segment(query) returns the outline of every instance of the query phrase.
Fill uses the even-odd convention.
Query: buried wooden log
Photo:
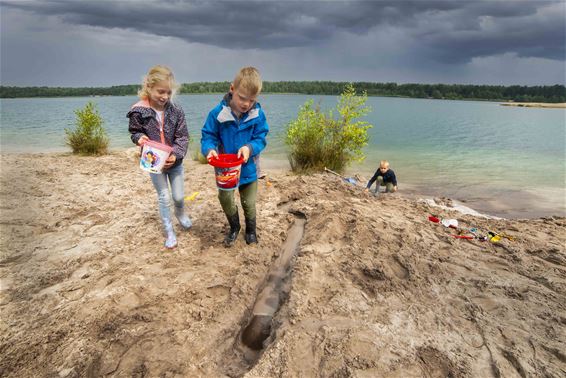
[[[252,318],[242,333],[241,338],[244,345],[254,350],[259,350],[263,348],[264,341],[268,338],[271,333],[271,326],[273,317],[279,309],[284,293],[283,283],[290,269],[290,264],[300,241],[303,235],[306,219],[302,218],[297,218],[294,222],[284,243],[281,249],[281,253],[275,262],[268,276],[264,287],[257,298],[252,311]]]

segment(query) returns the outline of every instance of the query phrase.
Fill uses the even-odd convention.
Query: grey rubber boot
[[[185,212],[184,207],[179,207],[175,206],[174,212],[176,217],[183,229],[187,230],[191,228],[192,227],[192,223],[191,219],[187,216]]]
[[[163,225],[166,238],[165,243],[165,247],[169,249],[174,249],[177,245],[177,241],[175,233],[173,227],[173,225],[170,219],[163,219]]]

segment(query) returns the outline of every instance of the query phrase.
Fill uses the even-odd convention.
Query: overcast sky
[[[251,65],[259,68],[265,80],[317,80],[413,83],[460,83],[464,84],[531,85],[565,84],[566,0],[471,0],[295,1],[82,0],[1,0],[1,85],[102,86],[139,83],[149,67],[155,64],[169,64],[180,82],[231,80],[240,66]]]

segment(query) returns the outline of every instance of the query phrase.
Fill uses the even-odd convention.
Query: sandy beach
[[[544,103],[524,102],[504,102],[506,103],[502,103],[499,105],[506,106],[526,107],[543,108],[566,108],[566,103]]]
[[[154,190],[146,173],[138,169],[135,148],[100,157],[79,157],[64,153],[0,155],[1,176],[0,269],[0,377],[480,377],[561,377],[566,375],[566,218],[550,217],[526,220],[498,219],[456,212],[447,198],[431,203],[397,193],[375,197],[331,174],[297,176],[277,167],[264,167],[268,176],[258,183],[258,245],[246,246],[242,233],[233,249],[221,246],[227,224],[218,202],[212,167],[185,160],[187,208],[195,226],[185,233],[176,225],[179,246],[173,251],[164,249]],[[269,273],[282,257],[289,241],[298,244],[287,276],[277,288],[281,302],[270,323],[270,330],[261,350],[254,351],[242,343],[240,336],[254,315],[254,303],[270,279]],[[458,231],[430,221],[429,216],[457,220],[463,235],[495,233],[503,235],[497,242],[456,238]],[[301,227],[301,237],[289,231]]]

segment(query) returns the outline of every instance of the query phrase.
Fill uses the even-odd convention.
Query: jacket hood
[[[232,113],[232,110],[229,105],[232,96],[231,93],[227,93],[223,98],[219,105],[221,110],[217,116],[217,120],[221,123],[232,121],[236,122],[236,120]],[[246,113],[244,115],[243,121],[244,123],[259,117],[261,106],[259,102],[255,102],[254,106]]]
[[[151,108],[150,103],[149,105],[149,100],[145,99],[139,101],[133,105],[132,105],[131,109],[134,109],[136,107]]]
[[[136,112],[141,114],[141,116],[145,118],[155,116],[155,111],[150,105],[148,99],[142,99],[133,105],[127,115],[129,117],[132,113]],[[176,106],[169,100],[165,106],[164,112],[168,112]]]

